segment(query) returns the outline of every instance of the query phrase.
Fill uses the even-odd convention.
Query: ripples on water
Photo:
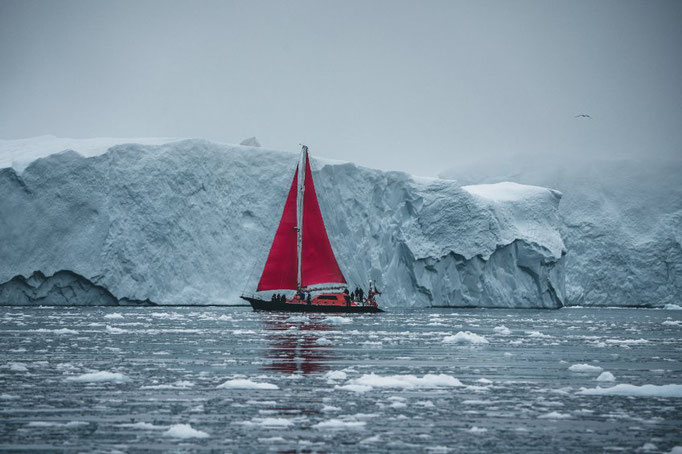
[[[302,315],[255,313],[246,308],[13,308],[0,308],[0,449],[113,451],[133,449],[167,451],[215,450],[242,452],[274,451],[325,452],[575,452],[634,451],[665,452],[682,443],[682,401],[680,387],[650,388],[650,393],[672,397],[640,397],[587,395],[580,392],[620,384],[682,385],[682,311],[650,310],[564,309],[559,311],[505,310],[449,310],[397,311],[372,315]],[[625,387],[628,394],[646,389]]]

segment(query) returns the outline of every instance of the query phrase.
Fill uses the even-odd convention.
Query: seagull
[[[580,115],[575,115],[574,119],[575,118],[590,118],[591,120],[591,116],[587,114],[578,114]]]

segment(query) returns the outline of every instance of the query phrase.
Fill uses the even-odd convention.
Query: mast
[[[297,289],[300,290],[302,286],[302,242],[303,224],[304,204],[305,182],[306,165],[307,161],[308,147],[303,144],[298,167],[298,176],[297,205],[297,223],[296,227],[297,235]]]

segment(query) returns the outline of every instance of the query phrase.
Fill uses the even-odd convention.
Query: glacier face
[[[615,159],[583,158],[564,163],[545,157],[519,156],[509,162],[499,161],[480,164],[461,165],[442,174],[443,178],[453,178],[462,183],[491,183],[506,181],[547,186],[561,190],[564,194],[559,210],[561,222],[560,229],[568,250],[565,267],[567,304],[626,306],[678,304],[682,298],[682,159]]]
[[[240,293],[254,290],[277,225],[299,154],[191,140],[157,144],[124,144],[88,151],[89,158],[70,150],[37,159],[24,168],[0,168],[0,283],[38,271],[49,275],[65,269],[82,276],[122,298],[168,304],[236,304]],[[558,206],[562,194],[545,188],[507,183],[494,185],[461,187],[452,181],[412,177],[402,172],[386,172],[313,158],[313,170],[321,208],[338,261],[350,285],[365,285],[370,278],[377,279],[383,294],[381,301],[386,307],[433,306],[559,307],[564,299],[564,247],[559,230]],[[78,150],[78,141],[69,147]]]

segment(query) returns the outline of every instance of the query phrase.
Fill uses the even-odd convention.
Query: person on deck
[[[363,301],[364,293],[363,289],[361,288],[358,289],[359,295],[359,299],[357,300],[362,301]]]
[[[306,301],[307,305],[311,305],[312,303],[311,299],[311,295],[309,292],[306,297]]]

